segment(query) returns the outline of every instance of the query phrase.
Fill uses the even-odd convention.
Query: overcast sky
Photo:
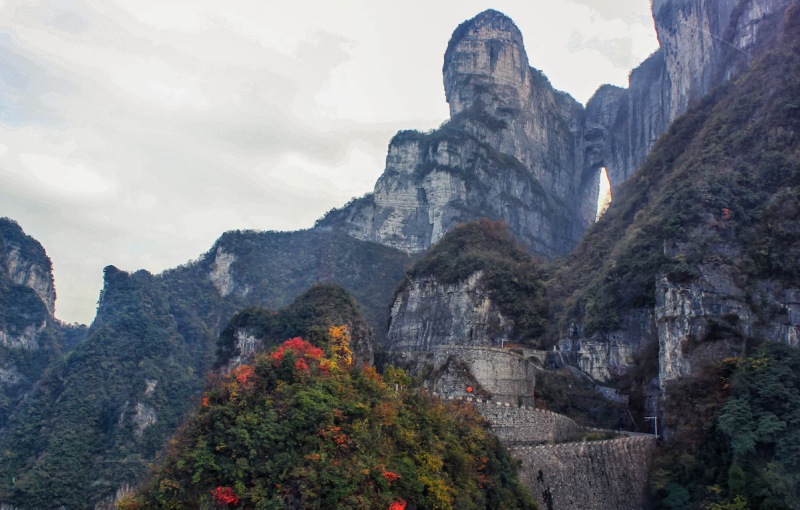
[[[602,82],[627,86],[628,72],[657,48],[648,0],[402,0],[294,0],[290,2],[247,0],[0,0],[0,216],[9,216],[43,244],[53,262],[58,298],[56,316],[68,322],[88,323],[93,319],[104,266],[111,264],[128,271],[143,268],[156,273],[198,257],[227,229],[291,230],[307,228],[326,211],[370,190],[383,169],[386,147],[392,135],[400,129],[430,130],[448,118],[441,73],[443,54],[452,31],[461,22],[491,7],[508,14],[522,30],[531,65],[544,71],[554,85],[584,103]]]

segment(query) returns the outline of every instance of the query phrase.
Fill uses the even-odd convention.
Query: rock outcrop
[[[478,271],[463,281],[448,285],[440,283],[433,277],[415,279],[400,292],[392,305],[390,322],[386,345],[387,350],[429,351],[438,346],[453,344],[471,346],[501,346],[510,339],[513,323],[505,317],[491,300],[483,282],[483,272]]]
[[[633,360],[634,355],[642,350],[648,344],[658,340],[652,309],[634,309],[623,314],[620,328],[611,332],[597,332],[590,335],[584,335],[579,325],[574,325],[569,334],[560,339],[557,346],[559,352],[569,354],[569,361],[597,381],[608,382],[625,373]]]
[[[661,48],[631,72],[628,89],[602,85],[584,108],[568,95],[554,89],[542,73],[530,66],[520,32],[511,20],[497,11],[488,10],[457,27],[448,45],[443,65],[444,87],[452,118],[444,126],[430,133],[401,132],[390,142],[384,171],[372,192],[319,220],[317,228],[341,230],[358,239],[373,241],[408,252],[424,251],[455,225],[482,217],[503,219],[520,241],[535,253],[549,258],[564,255],[575,245],[583,231],[596,220],[600,172],[605,167],[613,189],[631,176],[670,123],[714,88],[746,66],[754,55],[771,43],[783,10],[791,0],[660,0],[652,5]]]
[[[33,238],[25,234],[21,227],[15,221],[0,217],[0,346],[13,350],[20,349],[34,351],[40,348],[40,335],[48,324],[54,322],[53,314],[55,303],[55,293],[52,272],[52,264],[43,247]]]
[[[12,283],[30,288],[39,298],[46,307],[50,316],[54,314],[56,296],[52,272],[52,264],[44,249],[38,241],[26,235],[16,222],[7,218],[0,218],[0,270]]]
[[[596,163],[604,162],[613,183],[625,181],[630,164],[643,159],[653,139],[648,135],[625,144],[626,129],[605,129],[603,125],[629,126],[637,136],[662,132],[658,122],[668,123],[689,107],[688,114],[676,120],[637,174],[620,189],[620,200],[578,248],[562,274],[580,266],[593,280],[583,279],[581,294],[558,334],[558,349],[572,356],[572,362],[597,380],[609,381],[628,372],[637,353],[642,353],[636,376],[647,379],[638,389],[645,389],[645,407],[651,416],[659,413],[657,402],[676,380],[700,376],[708,365],[742,354],[757,341],[775,341],[797,346],[798,332],[797,281],[793,276],[795,230],[782,226],[797,224],[794,211],[786,217],[779,206],[796,193],[796,163],[771,166],[765,154],[780,154],[779,161],[794,159],[795,136],[775,141],[776,126],[794,122],[795,84],[775,62],[796,65],[797,3],[782,1],[705,2],[688,0],[653,3],[662,48],[632,74],[629,90],[602,88],[587,107],[587,116],[597,119],[595,148],[589,153]],[[713,87],[734,76],[728,85],[703,98]],[[648,113],[641,107],[659,105]],[[777,44],[765,51],[773,39]]]
[[[742,71],[754,56],[772,44],[783,12],[792,0],[656,0],[652,5],[660,49],[631,72],[628,90],[603,85],[587,103],[585,133],[588,155],[587,168],[606,167],[613,188],[627,180],[640,165],[656,141],[673,121],[722,83]]]
[[[796,289],[786,289],[775,281],[758,281],[750,293],[735,284],[732,268],[704,266],[699,278],[684,284],[675,284],[662,275],[658,280],[656,290],[656,322],[658,330],[660,360],[659,367],[659,382],[663,389],[671,381],[684,377],[692,377],[705,364],[718,362],[727,357],[739,357],[745,355],[746,339],[756,337],[798,347],[800,335],[800,292]]]
[[[83,327],[63,325],[53,315],[55,307],[55,293],[52,271],[52,263],[40,243],[26,234],[15,221],[0,217],[0,430],[4,427],[9,416],[18,404],[31,389],[49,362],[68,350],[83,335]]]
[[[466,398],[474,396],[515,406],[522,405],[533,405],[537,366],[529,359],[508,349],[499,348],[450,345],[439,345],[428,351],[395,351],[389,354],[390,360],[393,364],[403,367],[423,380],[423,385],[431,391],[445,398]]]
[[[486,217],[503,219],[519,239],[536,253],[551,257],[565,254],[577,241],[582,231],[589,223],[576,208],[582,176],[582,141],[583,107],[569,96],[554,90],[544,75],[529,66],[520,32],[510,19],[498,12],[489,10],[464,23],[456,29],[446,51],[443,71],[446,94],[452,118],[446,125],[430,133],[400,132],[390,143],[384,172],[375,185],[373,193],[328,214],[316,227],[342,230],[359,239],[369,240],[410,252],[424,250],[440,239],[443,234],[458,224]]]
[[[280,309],[316,282],[336,282],[352,290],[359,305],[366,309],[366,321],[350,324],[355,342],[353,349],[359,363],[372,361],[372,328],[383,338],[394,284],[402,279],[409,256],[386,247],[356,240],[341,233],[300,232],[228,232],[198,260],[155,276],[143,270],[129,273],[109,265],[104,271],[104,284],[96,317],[85,338],[73,350],[67,363],[50,364],[51,369],[26,379],[32,387],[30,397],[0,413],[0,450],[9,453],[0,459],[0,471],[8,474],[2,491],[2,503],[31,509],[58,506],[85,508],[99,502],[111,505],[121,489],[136,482],[197,400],[216,356],[218,335],[235,311],[251,306]],[[7,385],[27,375],[16,365],[0,364],[0,398]],[[41,441],[32,444],[32,426],[43,438],[70,437],[70,441]],[[70,459],[71,469],[51,468],[53,459]],[[237,348],[247,351],[253,342],[243,337]],[[35,298],[30,288],[18,286]],[[5,352],[0,345],[0,362]],[[47,308],[39,303],[44,316]]]

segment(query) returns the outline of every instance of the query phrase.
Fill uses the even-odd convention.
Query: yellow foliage
[[[320,367],[324,373],[333,373],[338,371],[338,364],[333,359],[327,358],[321,358],[320,361]]]
[[[351,338],[349,328],[345,325],[338,326],[332,326],[328,329],[328,333],[331,339],[331,353],[334,360],[340,361],[346,365],[351,365],[353,362],[352,352],[349,346]]]
[[[426,488],[425,492],[431,504],[431,508],[435,510],[449,510],[453,508],[454,496],[452,487],[446,483],[442,478],[434,476],[420,476],[419,479]]]

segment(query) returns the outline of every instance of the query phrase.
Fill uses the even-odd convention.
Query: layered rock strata
[[[445,52],[443,71],[446,97],[450,107],[450,121],[432,133],[401,132],[390,142],[385,169],[371,193],[327,215],[316,228],[341,230],[358,239],[369,240],[409,252],[423,251],[455,225],[482,217],[500,218],[508,223],[512,232],[535,253],[551,258],[565,254],[576,244],[582,232],[596,220],[600,172],[605,167],[613,189],[630,177],[671,122],[723,81],[734,75],[771,41],[781,13],[791,0],[660,0],[652,4],[660,48],[631,73],[628,89],[603,85],[584,107],[568,95],[554,89],[543,74],[530,66],[519,30],[509,18],[489,9],[456,28]]]
[[[465,280],[454,284],[443,284],[433,277],[414,279],[396,298],[391,308],[391,316],[386,345],[388,350],[429,351],[438,346],[453,344],[471,346],[501,346],[510,339],[513,323],[503,315],[491,300],[483,282],[483,272],[478,271]]]
[[[501,218],[507,222],[512,232],[534,252],[550,257],[564,254],[573,246],[588,223],[576,207],[582,175],[582,141],[583,107],[569,96],[554,90],[544,75],[529,66],[520,32],[510,19],[497,11],[486,11],[456,29],[446,51],[443,71],[446,96],[450,106],[451,120],[432,133],[400,132],[390,143],[385,169],[372,193],[323,218],[317,227],[340,229],[357,238],[373,241],[410,252],[424,250],[457,224],[484,217]]]

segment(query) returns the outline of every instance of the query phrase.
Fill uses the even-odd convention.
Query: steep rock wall
[[[568,95],[553,89],[546,77],[529,64],[521,34],[510,18],[490,9],[459,26],[453,34],[445,54],[443,70],[446,97],[450,107],[451,121],[441,128],[428,134],[401,132],[390,142],[385,169],[371,193],[322,218],[316,228],[341,230],[358,239],[373,241],[409,252],[425,250],[456,224],[485,216],[504,219],[521,241],[537,254],[552,258],[567,253],[596,217],[599,170],[605,166],[613,189],[630,177],[671,122],[718,85],[742,69],[756,53],[770,44],[783,9],[791,0],[659,0],[652,5],[661,48],[631,72],[628,89],[601,86],[584,108]]]
[[[508,341],[514,324],[502,315],[496,305],[490,300],[488,292],[483,284],[483,272],[476,272],[465,280],[454,284],[442,284],[432,277],[416,279],[397,296],[391,308],[391,316],[386,346],[388,350],[429,351],[438,346],[451,344],[475,346],[500,346],[503,341]]]
[[[37,380],[52,360],[60,357],[82,338],[85,328],[77,325],[71,326],[60,323],[53,315],[56,296],[54,287],[51,262],[41,244],[23,231],[17,223],[7,218],[0,218],[0,437],[7,423],[8,417],[31,390]]]
[[[6,218],[0,218],[0,271],[8,277],[10,281],[18,285],[22,285],[32,289],[45,305],[50,316],[54,313],[56,296],[52,272],[52,264],[44,249],[39,242],[24,233],[21,227],[15,222]]]
[[[652,309],[642,309],[630,310],[622,315],[620,328],[616,331],[597,333],[585,336],[579,324],[574,324],[568,334],[559,339],[557,346],[559,352],[566,355],[569,361],[597,381],[607,382],[625,373],[633,360],[634,355],[642,350],[647,344],[657,341],[658,335]]]
[[[718,362],[726,357],[745,355],[745,339],[755,337],[796,346],[800,345],[800,290],[784,288],[776,282],[766,281],[757,282],[752,292],[747,292],[736,284],[733,269],[726,266],[701,266],[700,276],[693,281],[680,284],[672,282],[663,275],[657,279],[655,309],[659,343],[659,381],[662,389],[672,380],[693,375],[703,364]]]
[[[773,34],[770,30],[770,17],[776,13],[782,13],[792,0],[658,0],[653,3],[653,11],[659,41],[664,53],[664,58],[670,84],[670,118],[674,119],[688,108],[690,104],[710,92],[712,88],[738,71],[764,43],[768,42]]]
[[[44,249],[39,242],[27,235],[17,223],[6,218],[0,218],[0,298],[4,304],[0,309],[0,346],[13,349],[36,350],[40,348],[40,336],[49,322],[54,324],[55,292],[52,273],[52,264]]]
[[[586,143],[594,152],[586,164],[587,168],[606,166],[613,188],[625,181],[640,165],[655,142],[673,121],[720,84],[739,73],[755,55],[771,44],[783,12],[792,0],[655,0],[652,7],[660,49],[631,72],[628,90],[601,87],[587,104]]]
[[[474,114],[489,116],[497,123],[498,129],[480,130],[478,124],[468,124],[468,130],[503,154],[514,157],[533,173],[548,194],[562,198],[572,196],[578,183],[581,158],[576,145],[580,143],[580,126],[582,122],[582,107],[571,97],[554,89],[542,73],[530,67],[520,32],[510,19],[495,11],[487,11],[457,27],[445,52],[443,69],[445,94],[450,107],[451,117]]]
[[[490,9],[457,27],[446,51],[443,71],[446,95],[450,104],[451,121],[432,133],[401,132],[390,143],[384,172],[375,185],[373,193],[329,214],[318,223],[317,228],[342,230],[359,239],[370,240],[409,252],[423,251],[457,224],[485,217],[502,218],[522,242],[535,252],[548,257],[565,254],[577,241],[588,223],[575,206],[582,180],[583,107],[569,96],[554,90],[544,75],[529,66],[520,32],[510,19]]]

